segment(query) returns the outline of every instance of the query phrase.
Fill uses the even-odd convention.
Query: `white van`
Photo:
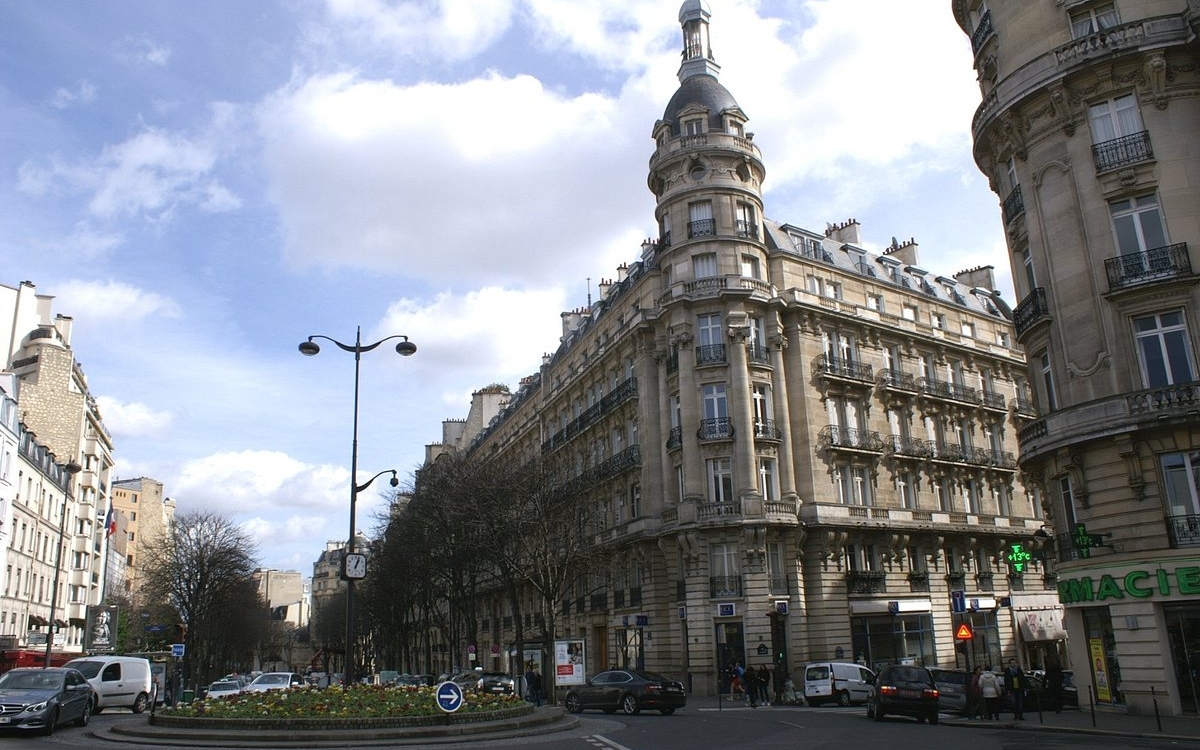
[[[827,702],[834,702],[842,706],[867,703],[874,689],[875,675],[870,669],[851,662],[819,662],[809,664],[805,667],[804,680],[804,696],[808,705],[817,706]]]
[[[156,689],[149,660],[144,658],[121,656],[96,655],[72,660],[65,665],[80,671],[94,689],[96,703],[92,713],[97,714],[108,707],[128,708],[135,713],[141,713],[149,707],[151,700],[156,700]]]

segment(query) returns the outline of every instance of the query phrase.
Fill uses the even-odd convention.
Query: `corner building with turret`
[[[994,289],[990,266],[944,275],[920,266],[916,241],[893,242],[881,256],[863,249],[860,224],[851,219],[817,232],[763,218],[764,158],[734,97],[718,80],[706,3],[688,0],[679,11],[684,43],[679,87],[654,127],[648,184],[656,199],[657,237],[644,243],[639,258],[600,284],[598,301],[564,314],[561,342],[464,450],[482,455],[560,455],[588,474],[593,494],[594,543],[611,552],[608,565],[590,570],[561,605],[557,637],[587,642],[587,675],[617,666],[641,667],[679,677],[698,695],[727,689],[727,666],[785,664],[800,681],[805,663],[816,660],[856,661],[874,669],[894,661],[965,668],[1016,658],[1033,667],[1065,652],[1054,579],[1037,552],[1035,535],[1045,532],[1041,504],[1018,475],[1016,431],[1033,418],[1024,358],[1014,341],[1009,308]],[[479,653],[506,653],[515,638],[505,596],[487,596]],[[975,637],[959,644],[954,633],[965,624]],[[467,643],[451,646],[465,664]]]

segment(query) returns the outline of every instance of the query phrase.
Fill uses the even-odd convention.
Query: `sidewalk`
[[[1002,714],[1000,721],[969,720],[952,714],[942,714],[938,722],[943,725],[967,728],[1003,728],[1027,731],[1048,731],[1179,740],[1200,747],[1200,717],[1195,714],[1176,716],[1131,715],[1111,708],[1097,708],[1094,714],[1086,707],[1082,709],[1066,709],[1060,713],[1027,711],[1025,721],[1017,721],[1009,714]],[[689,696],[688,709],[708,711],[728,710],[735,711],[751,710],[743,703],[730,701],[726,695],[719,705],[715,697]],[[816,709],[805,706],[758,707],[757,711],[769,711],[841,713],[850,716],[865,716],[865,707],[859,706],[844,708],[825,706]]]

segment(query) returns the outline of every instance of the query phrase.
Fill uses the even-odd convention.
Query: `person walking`
[[[1046,675],[1047,687],[1054,707],[1055,713],[1061,713],[1063,702],[1063,697],[1064,675],[1062,665],[1056,655],[1047,662]]]
[[[773,680],[775,700],[776,705],[785,705],[784,692],[785,685],[789,676],[788,671],[784,663],[781,661],[776,666],[774,671]]]
[[[764,664],[759,667],[757,678],[758,676],[759,699],[760,703],[767,707],[771,707],[771,673],[767,666]]]
[[[969,677],[966,688],[967,696],[966,704],[964,708],[965,715],[968,720],[972,720],[978,717],[983,718],[983,709],[980,692],[980,687],[979,683],[981,674],[981,667],[976,666]]]
[[[525,674],[525,678],[528,701],[537,706],[541,706],[541,679],[540,675],[532,665]]]
[[[999,720],[1000,680],[992,670],[991,665],[987,665],[982,672],[979,678],[979,689],[983,704],[985,718],[989,720]]]
[[[1005,689],[1012,697],[1014,720],[1024,720],[1025,676],[1015,659],[1010,659],[1009,664],[1004,673]]]

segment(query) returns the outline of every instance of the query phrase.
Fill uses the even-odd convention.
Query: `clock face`
[[[361,579],[365,577],[367,564],[365,555],[357,553],[346,554],[344,561],[344,574],[347,579]]]

